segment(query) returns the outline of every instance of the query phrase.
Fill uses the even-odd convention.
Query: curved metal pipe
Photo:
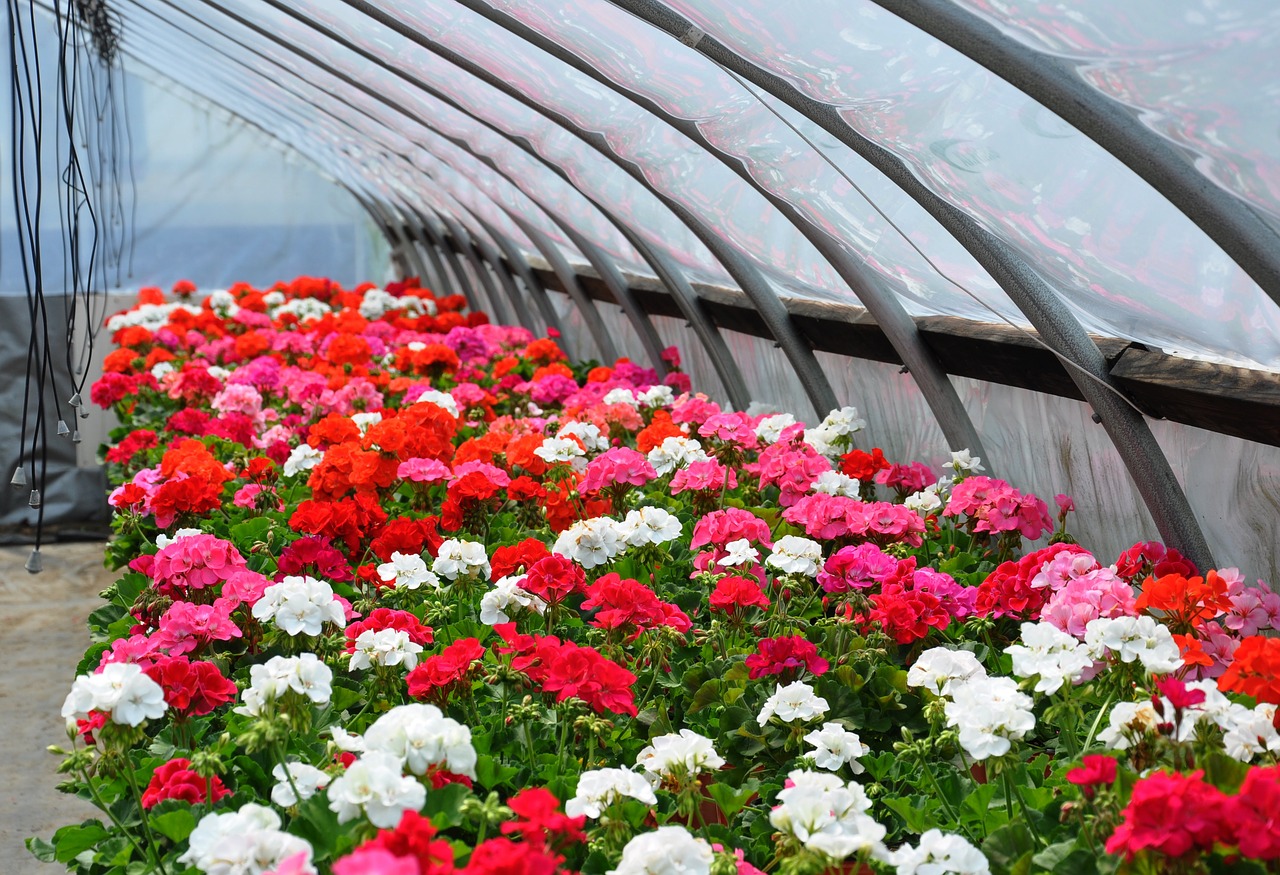
[[[666,363],[662,357],[663,344],[647,313],[639,304],[617,267],[597,245],[588,240],[566,223],[561,223],[561,228],[569,239],[595,269],[606,286],[614,296],[635,328],[651,364],[662,378],[669,372]]]
[[[565,335],[559,318],[545,288],[535,277],[524,256],[510,239],[502,235],[494,234],[492,227],[480,220],[490,232],[501,249],[511,269],[528,291],[537,306],[547,330],[554,329],[559,336],[559,342],[571,359],[577,357],[572,350],[571,339]]]
[[[680,132],[730,169],[774,206],[818,250],[866,308],[902,360],[942,430],[952,450],[966,448],[991,461],[972,422],[945,370],[920,336],[915,323],[893,293],[876,286],[835,236],[824,230],[791,203],[759,183],[741,159],[709,141],[696,121],[675,115],[649,97],[631,91],[610,79],[587,61],[512,16],[491,7],[482,0],[457,0],[461,5],[631,101]]]
[[[476,283],[482,290],[489,303],[489,313],[501,324],[510,324],[515,317],[508,307],[508,302],[502,300],[491,278],[473,249],[474,245],[470,233],[452,216],[442,214],[441,219],[447,227],[461,254],[469,262],[474,274]]]
[[[1089,87],[1074,66],[1050,54],[1039,52],[1004,35],[996,26],[946,0],[870,0],[993,72],[1067,121],[1136,173],[1189,218],[1274,300],[1280,305],[1280,235],[1245,201],[1218,186],[1195,168],[1200,155],[1181,150],[1141,122],[1140,116]]]
[[[664,256],[658,264],[658,254],[596,198],[583,193],[609,221],[629,239],[667,286],[669,292],[700,339],[732,402],[739,410],[749,406],[750,397],[740,372],[712,319],[683,276]],[[270,5],[373,63],[398,76],[507,140],[573,186],[563,169],[547,161],[526,142],[511,136],[476,117],[443,93],[344,39],[275,0],[268,0]],[[560,331],[561,343],[569,351],[571,340],[559,326],[559,318],[544,289],[517,251],[512,246],[508,252],[510,260],[522,268],[521,278],[532,291],[548,325]],[[397,111],[424,127],[431,127],[403,107],[294,46],[288,46],[300,58]],[[470,144],[437,130],[437,135],[475,157],[523,191],[520,184],[488,157],[476,153]],[[263,37],[285,46],[281,38],[213,3],[208,3],[217,11]],[[441,279],[447,281],[436,247],[426,246],[427,252],[437,265]],[[277,67],[274,61],[241,42],[224,34],[225,38]],[[321,106],[315,108],[345,126],[345,122]],[[552,218],[556,213],[539,203],[539,207]],[[489,227],[481,218],[474,217],[484,227]],[[171,0],[162,0],[166,5],[173,6]],[[647,322],[647,315],[636,308]],[[528,191],[525,195],[538,202]],[[637,333],[643,336],[643,331],[637,326]],[[495,206],[506,209],[495,201]]]
[[[676,13],[653,0],[609,0],[616,5],[677,38],[751,82],[816,123],[878,169],[931,214],[973,255],[1024,313],[1045,342],[1073,365],[1067,371],[1104,426],[1149,510],[1162,538],[1202,568],[1215,568],[1214,558],[1185,494],[1141,413],[1131,406],[1112,380],[1100,350],[1050,287],[1010,248],[961,210],[948,203],[922,184],[899,158],[848,127],[834,107],[814,100],[783,79],[744,59]]]
[[[750,392],[728,347],[710,315],[706,312],[704,303],[691,286],[683,273],[666,254],[651,246],[627,225],[614,221],[619,230],[653,269],[670,293],[690,327],[701,341],[732,405],[739,411],[745,411],[751,403]],[[605,211],[606,218],[612,216]]]
[[[525,299],[516,287],[509,272],[503,269],[501,257],[493,244],[479,236],[474,236],[473,242],[484,265],[491,273],[495,282],[502,287],[515,312],[518,324],[531,330],[535,329],[534,319]],[[493,232],[488,224],[479,222],[479,217],[473,213],[473,219],[492,236]]]
[[[403,22],[360,0],[341,0],[347,5],[508,95],[559,125],[595,149],[630,175],[669,208],[720,261],[751,302],[787,358],[819,416],[838,406],[836,396],[810,346],[792,322],[790,315],[761,272],[734,248],[713,232],[703,220],[652,184],[640,168],[615,153],[602,135],[586,131],[565,116],[535,102],[516,87],[472,61],[407,26]]]
[[[619,353],[592,299],[586,293],[579,283],[576,274],[556,244],[543,232],[521,217],[511,214],[512,218],[543,256],[578,309],[604,363],[611,365],[618,359]]]
[[[435,247],[431,245],[431,239],[422,226],[427,223],[415,210],[413,214],[413,228],[417,234],[417,244],[422,254],[422,261],[428,274],[425,279],[431,292],[444,293],[444,268],[435,252]]]

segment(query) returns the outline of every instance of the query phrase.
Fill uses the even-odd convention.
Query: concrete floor
[[[24,569],[30,547],[0,547],[0,749],[0,871],[6,875],[55,875],[62,867],[39,863],[25,850],[24,839],[34,835],[48,839],[58,827],[97,816],[97,810],[77,798],[59,793],[55,788],[61,777],[55,771],[61,759],[45,751],[49,744],[67,744],[60,708],[73,680],[75,667],[89,644],[85,621],[89,613],[101,604],[96,595],[116,578],[102,566],[103,543],[51,544],[42,549],[44,571],[32,576]]]

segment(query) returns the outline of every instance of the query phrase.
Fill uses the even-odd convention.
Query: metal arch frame
[[[477,252],[485,266],[492,274],[496,283],[502,286],[516,313],[517,322],[531,331],[536,330],[536,323],[526,300],[519,292],[512,275],[504,265],[501,256],[495,247],[496,237],[493,243],[481,236],[477,235],[472,237]],[[473,213],[473,218],[488,235],[493,236],[493,232],[489,224],[479,222],[479,216]]]
[[[916,325],[894,294],[876,287],[837,238],[820,227],[796,207],[758,182],[739,158],[710,142],[693,120],[678,117],[653,100],[610,79],[586,61],[529,26],[479,0],[456,0],[459,4],[625,98],[677,130],[718,160],[771,203],[828,261],[877,323],[911,374],[952,449],[967,448],[992,462],[950,379],[920,335]]]
[[[440,218],[444,223],[459,252],[470,264],[475,277],[475,283],[483,290],[484,296],[488,299],[492,314],[500,323],[509,324],[515,318],[507,302],[500,299],[497,290],[477,254],[472,236],[455,218],[449,215],[441,215]],[[460,208],[465,209],[465,205],[453,198]]]
[[[874,166],[924,208],[975,257],[1034,326],[1042,339],[1063,357],[1088,373],[1087,377],[1068,367],[1068,372],[1112,440],[1164,540],[1203,568],[1215,567],[1214,559],[1186,496],[1143,416],[1129,404],[1112,380],[1101,351],[1052,290],[1018,254],[969,216],[925,187],[899,158],[845,125],[835,108],[810,98],[781,77],[751,63],[656,0],[608,0],[639,18],[679,39],[744,78],[810,119]]]
[[[466,297],[483,296],[485,308],[491,310],[501,322],[511,321],[512,315],[499,295],[488,272],[481,267],[482,262],[472,250],[471,235],[457,223],[431,212],[436,221],[445,226],[444,230],[427,221],[424,227],[432,233],[437,248],[449,265],[455,278],[456,292]],[[393,249],[411,263],[411,268],[419,274],[425,265],[403,232],[407,222],[403,216],[389,217],[384,212],[383,228],[390,229]],[[227,55],[217,46],[150,8],[135,2],[131,5],[148,13],[163,25],[176,30],[247,69],[252,76],[262,75],[233,56]],[[292,77],[297,74],[231,36],[218,34],[222,38]],[[323,112],[337,124],[350,128],[348,122],[290,90],[296,97]],[[270,36],[235,14],[215,6],[220,13],[264,36]],[[462,268],[459,254],[470,263],[475,279],[473,284]],[[163,0],[165,6],[188,18],[195,18],[190,13],[167,0]],[[460,211],[474,219],[474,215],[449,195]],[[414,212],[404,203],[394,207],[397,211]],[[448,245],[446,238],[457,241],[457,247]]]
[[[553,330],[560,335],[561,346],[566,346],[566,352],[573,358],[571,339],[565,335],[558,314],[548,296],[545,288],[536,278],[523,254],[511,239],[503,235],[497,235],[492,227],[485,220],[480,219],[499,247],[508,264],[513,276],[517,277],[537,306],[547,331]]]
[[[661,346],[647,314],[635,304],[627,289],[619,299],[627,313],[628,317],[650,356],[655,367],[661,372],[665,371],[665,365],[661,357]],[[611,360],[617,360],[616,348],[595,307],[594,301],[579,288],[580,296],[574,295],[575,304],[589,313],[584,312],[584,317],[602,355]],[[379,100],[419,124],[423,122],[392,101],[322,63],[308,53],[298,52],[296,47],[289,48],[310,64],[362,91],[372,98]],[[269,33],[259,26],[226,9],[212,0],[204,0],[204,5],[211,7],[221,14],[262,37],[284,45],[280,37]],[[451,227],[449,235],[454,238],[462,255],[469,259],[476,270],[478,281],[486,285],[485,291],[491,291],[487,286],[490,278],[481,270],[469,246],[470,234],[457,235]],[[272,60],[232,37],[221,35],[226,39],[274,65],[279,66]],[[272,2],[272,6],[311,26],[315,24],[297,16],[290,8]],[[504,307],[494,307],[495,314],[504,321],[510,321]],[[557,248],[553,255],[549,256],[547,251],[542,252],[551,264],[556,258],[564,261]],[[450,247],[445,246],[445,255],[456,262],[456,258]],[[166,4],[180,13],[189,16],[187,12],[164,0]],[[563,228],[568,228],[565,223],[548,214],[550,218]],[[447,217],[441,216],[442,221],[448,222]],[[598,265],[597,270],[604,271]],[[633,306],[627,306],[628,300]],[[567,281],[562,277],[562,284]]]
[[[739,409],[746,409],[750,402],[750,393],[738,367],[717,328],[685,277],[669,260],[646,242],[601,201],[579,190],[633,246],[662,282],[701,342],[732,404]],[[527,143],[514,138],[472,114],[446,94],[334,33],[324,26],[305,18],[284,5],[269,0],[269,4],[356,54],[399,77],[409,84],[467,116],[480,126],[509,142],[573,186],[564,171],[541,156]],[[526,191],[488,156],[478,153],[471,145],[440,131],[379,95],[370,94],[432,130],[439,136],[465,151],[500,175],[536,203],[550,218],[557,214]],[[634,300],[624,281],[611,286],[611,290],[626,309],[628,300]],[[582,239],[572,226],[563,222],[557,222],[566,233]],[[651,326],[647,313],[635,302],[634,312]],[[522,276],[528,286],[542,289],[531,274]],[[329,74],[348,81],[339,71],[325,68]],[[593,262],[598,272],[604,277],[608,270]],[[548,309],[559,331],[558,314]],[[654,360],[661,371],[664,364],[659,355]],[[523,263],[523,259],[508,252],[509,257]],[[360,87],[359,83],[349,83],[354,87]]]
[[[1238,264],[1276,304],[1280,306],[1280,234],[1260,217],[1246,201],[1217,186],[1196,170],[1188,157],[1114,101],[1087,86],[1075,70],[1053,55],[1036,51],[1004,35],[996,26],[946,0],[870,0],[994,73],[1063,118],[1139,176],[1174,205]]]
[[[639,332],[639,338],[653,366],[661,378],[665,378],[668,368],[662,356],[663,344],[648,314],[639,304],[617,266],[609,259],[601,248],[566,223],[560,222],[561,228],[569,239],[595,269],[606,286],[628,315],[634,313],[633,324],[643,327],[643,331]]]
[[[732,404],[743,410],[749,405],[750,396],[741,373],[713,322],[704,311],[698,298],[682,274],[650,247],[598,200],[588,197],[606,219],[628,238],[664,284],[700,340]],[[599,249],[585,240],[569,223],[557,218],[557,214],[524,189],[488,157],[479,154],[468,144],[435,129],[395,102],[359,83],[306,52],[298,52],[296,47],[290,47],[300,58],[370,97],[379,101],[475,157],[527,196],[568,235],[578,238],[574,242],[581,249]],[[478,118],[444,94],[336,35],[281,4],[270,3],[274,7],[381,67],[473,119],[475,123],[509,141],[572,185],[564,171],[538,155],[528,144],[520,142]],[[606,281],[611,272],[620,281],[610,284],[611,290],[627,312],[659,373],[665,373],[666,368],[661,356],[661,343],[646,312],[638,305],[625,282],[621,281],[615,267],[602,257],[591,263]],[[284,44],[279,38],[212,3],[206,3],[233,20],[263,37]],[[551,323],[559,325],[558,315],[545,297],[545,292],[528,271],[523,277],[529,287],[540,290],[539,303],[547,303],[544,314],[550,314]],[[605,350],[613,343],[601,322],[598,335],[592,329],[592,323],[599,320],[584,315],[598,347]],[[228,40],[274,65],[274,61],[232,37],[223,35]],[[594,309],[594,302],[583,292],[580,299],[575,297],[580,309]],[[567,275],[560,276],[562,284],[571,289],[582,287],[576,281],[567,279]],[[516,221],[521,221],[495,200],[494,205],[505,211]],[[488,226],[474,213],[473,218],[483,226]],[[516,260],[527,265],[517,252]],[[555,260],[543,253],[549,264]],[[592,256],[584,251],[590,261]]]
[[[570,298],[578,309],[602,359],[613,362],[619,357],[618,351],[593,301],[579,283],[576,273],[559,248],[542,230],[534,226],[522,217],[510,214],[512,218],[543,256]]]
[[[398,261],[403,276],[421,265],[421,261],[410,242],[402,233],[402,226],[398,227],[393,218],[387,214],[381,205],[372,202],[366,203],[362,202],[362,206],[373,216],[391,246],[393,265]]]
[[[550,120],[598,151],[647,189],[685,224],[721,263],[750,300],[794,370],[818,415],[839,405],[834,392],[812,350],[791,321],[791,317],[761,272],[744,257],[711,230],[703,220],[650,183],[640,168],[614,152],[602,136],[584,130],[562,115],[533,101],[513,86],[468,59],[413,30],[403,23],[360,0],[341,0],[347,5],[499,90]]]
[[[411,224],[414,230],[415,241],[424,257],[424,263],[428,269],[430,286],[433,291],[447,292],[443,276],[443,266],[424,228],[425,219],[415,209],[410,216]]]

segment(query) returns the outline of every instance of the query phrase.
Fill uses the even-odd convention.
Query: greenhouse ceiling
[[[815,411],[838,406],[825,353],[897,364],[912,378],[948,443],[990,456],[955,380],[969,378],[1084,401],[1113,443],[1162,536],[1208,567],[1208,545],[1150,423],[1164,418],[1265,445],[1280,445],[1280,145],[1276,138],[1280,85],[1280,7],[1268,0],[1181,3],[1074,0],[811,0],[792,4],[751,0],[436,0],[404,4],[358,0],[111,0],[107,5],[124,54],[295,150],[355,196],[393,244],[401,268],[445,289],[475,287],[499,319],[558,330],[578,352],[614,358],[621,340],[599,308],[618,305],[635,342],[659,369],[663,342],[653,320],[674,316],[688,325],[731,402],[745,408],[754,392],[725,333],[753,334],[777,345]],[[560,302],[572,299],[572,327]]]

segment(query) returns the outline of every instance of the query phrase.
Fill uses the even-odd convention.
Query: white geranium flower
[[[682,533],[682,525],[677,517],[664,509],[651,506],[646,506],[636,509],[630,510],[622,522],[617,524],[619,536],[627,546],[636,547],[666,543],[679,537]]]
[[[377,566],[377,573],[382,580],[393,584],[394,589],[415,590],[425,585],[438,590],[441,586],[438,577],[430,570],[422,557],[417,554],[403,554],[397,551],[392,553],[391,561]]]
[[[1276,704],[1263,703],[1251,709],[1237,704],[1219,722],[1224,734],[1223,741],[1224,749],[1229,756],[1242,762],[1251,762],[1264,753],[1280,753],[1280,736],[1275,725]]]
[[[610,871],[609,875],[710,875],[714,855],[710,846],[704,839],[694,837],[682,826],[663,826],[652,832],[640,834],[631,839],[624,848],[621,860],[616,869]]]
[[[822,547],[818,542],[802,537],[789,535],[779,538],[765,564],[784,573],[798,574],[815,578],[823,562]]]
[[[885,860],[888,853],[882,842],[887,830],[867,814],[871,804],[863,789],[856,783],[846,783],[834,775],[797,769],[787,776],[791,785],[777,794],[778,805],[770,811],[770,823],[778,830],[793,837],[810,850],[826,855],[834,861],[840,861],[866,849],[874,859]]]
[[[407,632],[399,629],[388,628],[379,630],[366,629],[356,638],[348,667],[349,671],[368,669],[375,665],[387,667],[403,666],[406,671],[412,670],[417,665],[422,646],[411,640]]]
[[[661,444],[649,451],[646,457],[659,476],[669,474],[696,461],[706,461],[710,458],[696,439],[677,436],[671,436],[664,439]]]
[[[670,406],[675,400],[674,392],[670,386],[662,385],[654,385],[637,395],[639,401],[645,408],[656,408]]]
[[[292,449],[283,466],[283,473],[287,478],[309,470],[319,464],[324,459],[324,451],[312,447],[308,444],[304,443]]]
[[[1097,738],[1098,742],[1113,750],[1125,750],[1144,735],[1157,732],[1162,717],[1150,700],[1135,703],[1119,703],[1114,706],[1109,716],[1109,725],[1098,733]]]
[[[815,748],[808,754],[819,768],[835,771],[847,763],[854,774],[861,774],[865,769],[856,759],[869,753],[869,749],[861,743],[860,738],[856,733],[848,731],[839,723],[827,722],[820,729],[811,731],[803,739]]]
[[[381,829],[395,828],[406,810],[420,810],[426,802],[426,790],[418,780],[403,774],[401,760],[392,754],[380,751],[369,751],[349,766],[343,774],[334,779],[328,788],[329,808],[335,812],[339,823],[345,823],[359,816],[362,811],[373,825]]]
[[[443,409],[456,419],[461,415],[456,400],[450,394],[433,389],[429,389],[421,394],[415,403],[431,403]]]
[[[948,725],[958,727],[960,744],[972,758],[982,760],[1007,753],[1013,740],[1020,739],[1035,727],[1031,698],[1018,691],[1016,680],[1004,677],[972,679],[950,690],[951,701],[946,702],[944,709]]]
[[[846,436],[866,428],[866,421],[859,417],[857,407],[847,406],[830,412],[819,426],[829,433],[839,436]]]
[[[560,427],[556,434],[557,438],[577,437],[588,452],[597,452],[609,449],[611,445],[609,438],[601,433],[600,429],[593,423],[575,421],[566,423]]]
[[[328,583],[308,576],[286,576],[280,581],[266,588],[261,599],[254,604],[251,615],[261,622],[271,621],[289,636],[303,635],[320,636],[327,621],[343,629],[346,624],[345,613]]]
[[[301,762],[289,762],[287,775],[283,765],[277,763],[271,773],[278,783],[272,788],[271,798],[274,803],[284,809],[310,798],[330,783],[330,776],[322,770]],[[292,785],[288,778],[292,776]],[[298,795],[294,793],[295,787]]]
[[[828,701],[816,695],[812,687],[801,681],[796,681],[784,686],[776,685],[775,693],[767,699],[757,718],[758,725],[764,726],[772,716],[785,723],[809,721],[825,715],[829,709]]]
[[[370,427],[381,422],[383,417],[381,413],[377,411],[367,411],[354,413],[350,417],[352,421],[357,427],[362,435],[366,434]]]
[[[88,719],[90,711],[106,712],[114,723],[138,727],[144,720],[161,718],[167,709],[162,687],[133,663],[109,663],[97,674],[83,675],[76,678],[62,708],[62,716],[69,721]]]
[[[968,475],[982,473],[985,469],[981,462],[981,457],[973,456],[968,448],[951,453],[951,461],[945,466],[955,471],[957,477],[962,478]]]
[[[860,495],[860,481],[835,470],[827,470],[818,475],[811,485],[811,492],[846,497],[857,499]]]
[[[913,493],[904,500],[904,506],[922,516],[927,516],[942,509],[943,502],[937,490],[930,486],[923,490]]]
[[[315,871],[311,864],[312,847],[305,840],[282,831],[279,815],[268,807],[247,802],[238,812],[204,814],[189,837],[189,848],[179,859],[180,863],[192,866],[209,875],[254,875],[275,869],[287,859],[304,854],[303,872],[314,875]]]
[[[1058,691],[1065,683],[1077,681],[1094,662],[1088,646],[1080,642],[1073,636],[1046,622],[1021,624],[1021,643],[1008,646],[1005,651],[1012,656],[1012,673],[1019,678],[1039,677],[1034,690],[1048,694]]]
[[[550,437],[544,439],[542,444],[534,450],[534,454],[550,465],[557,464],[569,464],[579,468],[578,462],[584,459],[586,454],[582,446],[576,441],[569,438]]]
[[[641,775],[628,769],[614,768],[605,768],[585,771],[580,775],[575,795],[565,803],[565,813],[571,817],[585,815],[592,819],[598,819],[607,807],[622,798],[630,798],[652,806],[657,806],[657,799],[649,782]]]
[[[433,765],[443,765],[448,771],[474,778],[477,758],[468,727],[446,716],[436,706],[420,703],[412,703],[393,708],[378,718],[364,734],[364,744],[367,751],[384,753],[397,757],[413,774],[422,775]]]
[[[941,647],[935,647],[923,652],[908,671],[907,684],[912,687],[922,687],[937,695],[948,696],[954,687],[975,678],[986,677],[985,669],[972,652]]]
[[[922,834],[916,847],[905,844],[890,854],[890,861],[895,867],[898,875],[988,875],[990,868],[988,860],[982,852],[959,835],[943,833],[937,829],[931,829]]]
[[[625,544],[620,534],[618,523],[606,516],[576,522],[558,536],[552,548],[552,552],[576,562],[587,570],[609,562],[623,551]]]
[[[636,765],[644,770],[651,783],[658,787],[666,778],[690,778],[705,772],[714,771],[725,765],[725,760],[715,751],[711,740],[686,728],[679,732],[654,738],[651,745],[643,749],[637,757]]]
[[[453,582],[465,577],[487,578],[491,572],[488,556],[482,543],[458,539],[447,539],[441,545],[432,566],[433,573]]]
[[[757,437],[763,444],[773,444],[780,440],[783,430],[797,424],[797,420],[791,414],[781,413],[762,418],[754,430]]]
[[[540,614],[545,612],[547,605],[543,600],[521,588],[520,584],[526,580],[526,574],[514,576],[506,576],[498,580],[490,590],[482,597],[480,605],[481,610],[480,617],[481,623],[491,626],[512,621],[506,610],[515,608],[531,609]]]
[[[620,387],[611,390],[601,399],[603,404],[624,404],[634,407],[639,407],[639,402],[634,391],[630,389]]]
[[[1169,629],[1151,616],[1145,615],[1138,617],[1099,618],[1092,620],[1086,625],[1085,642],[1092,657],[1100,660],[1108,651],[1125,663],[1140,661],[1146,670],[1154,674],[1166,674],[1181,668],[1183,664],[1180,650]]]
[[[313,653],[304,653],[297,656],[273,656],[265,663],[251,665],[250,670],[250,686],[241,693],[242,705],[234,709],[238,713],[254,716],[261,716],[265,705],[278,699],[291,690],[306,697],[316,704],[321,705],[327,704],[332,694],[332,670]]]
[[[748,539],[739,539],[728,542],[725,547],[726,555],[717,561],[718,566],[731,567],[741,565],[750,565],[758,562],[760,554],[751,544]]]

